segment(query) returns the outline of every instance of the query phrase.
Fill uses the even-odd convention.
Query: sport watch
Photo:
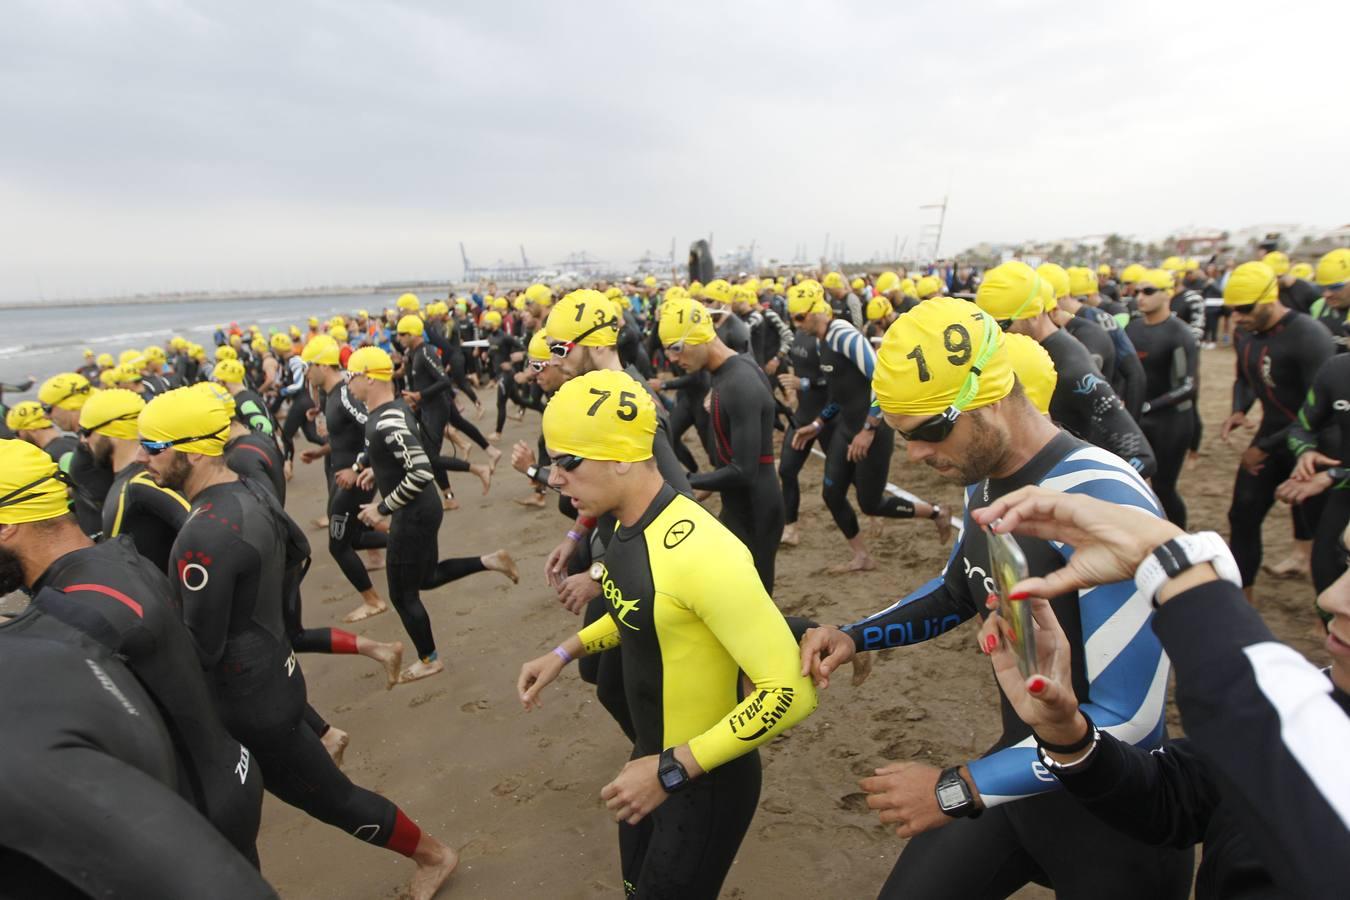
[[[968,785],[961,775],[959,766],[953,766],[942,771],[936,785],[935,792],[938,805],[943,813],[954,818],[976,818],[982,811],[976,803]]]
[[[588,573],[590,578],[596,582],[601,582],[605,574],[605,565],[601,562],[594,562],[590,568]]]
[[[687,786],[690,781],[687,771],[674,755],[674,748],[668,748],[659,755],[658,776],[663,789],[668,793],[675,793]]]
[[[1162,544],[1143,560],[1136,570],[1134,578],[1138,591],[1156,606],[1158,592],[1167,581],[1202,563],[1210,563],[1220,578],[1241,587],[1242,581],[1241,574],[1229,547],[1217,533],[1211,531],[1192,534],[1183,534]]]

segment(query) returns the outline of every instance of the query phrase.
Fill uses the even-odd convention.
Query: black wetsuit
[[[1281,283],[1279,290],[1280,301],[1288,308],[1304,313],[1309,312],[1312,306],[1323,294],[1321,287],[1302,279],[1296,279],[1289,285]]]
[[[1235,478],[1232,504],[1229,510],[1230,544],[1246,587],[1253,584],[1261,563],[1263,548],[1261,529],[1265,517],[1275,500],[1275,489],[1290,476],[1296,460],[1287,444],[1289,429],[1321,366],[1336,353],[1329,333],[1306,315],[1290,310],[1267,331],[1256,333],[1237,328],[1235,335],[1237,373],[1233,389],[1232,412],[1245,412],[1259,399],[1262,409],[1261,423],[1251,444],[1269,454],[1257,475],[1252,475],[1239,465]],[[1295,539],[1313,540],[1325,498],[1323,494],[1292,508]]]
[[[1160,323],[1151,326],[1143,318],[1132,320],[1126,329],[1147,376],[1147,398],[1141,411],[1140,425],[1154,452],[1157,464],[1151,484],[1169,519],[1184,530],[1187,522],[1186,504],[1177,489],[1177,482],[1192,440],[1194,424],[1193,411],[1197,394],[1199,347],[1192,330],[1173,314]]]
[[[279,434],[280,429],[263,399],[253,390],[245,388],[234,395],[235,405],[234,419],[252,430],[269,436]]]
[[[1086,348],[1090,358],[1102,374],[1114,388],[1117,363],[1116,349],[1109,335],[1100,325],[1084,317],[1074,316],[1068,319],[1063,328]]]
[[[1336,308],[1327,302],[1326,297],[1320,297],[1312,304],[1310,315],[1328,330],[1336,344],[1337,353],[1343,353],[1350,348],[1350,321],[1347,317],[1347,310],[1343,308]]]
[[[1340,547],[1341,536],[1350,520],[1350,477],[1347,477],[1345,452],[1350,446],[1350,355],[1337,354],[1320,367],[1294,422],[1289,427],[1287,444],[1294,459],[1311,450],[1316,450],[1329,457],[1341,460],[1342,465],[1328,470],[1333,480],[1332,488],[1321,495],[1325,499],[1316,528],[1311,563],[1311,572],[1314,589],[1319,594],[1331,585],[1345,570]]]
[[[42,449],[57,465],[60,470],[68,473],[76,452],[80,445],[80,441],[73,435],[62,434],[48,442]]]
[[[175,491],[159,486],[147,471],[144,463],[132,462],[116,473],[112,486],[106,498],[102,514],[102,533],[105,539],[125,534],[132,538],[138,551],[153,563],[159,571],[166,573],[173,543],[189,512],[189,503]]]
[[[725,345],[737,353],[749,353],[751,348],[750,343],[751,335],[749,325],[733,313],[728,310],[719,320],[715,330],[717,335]]]
[[[69,475],[75,486],[74,511],[82,529],[88,536],[95,537],[101,533],[104,502],[111,487],[114,475],[110,467],[99,465],[86,444],[81,443],[74,451],[70,461]]]
[[[525,346],[520,339],[499,328],[490,333],[487,338],[489,342],[488,355],[490,369],[497,381],[497,404],[495,433],[500,434],[504,428],[507,412],[507,402],[511,401],[523,408],[526,404],[513,377],[517,369],[511,358],[512,354],[524,352]]]
[[[353,784],[337,767],[306,718],[306,683],[286,632],[285,611],[291,533],[283,510],[267,489],[244,480],[212,485],[193,498],[193,514],[181,530],[173,554],[178,576],[178,592],[185,622],[193,636],[223,721],[232,735],[247,746],[261,769],[266,789],[285,802],[364,841],[410,854],[408,835],[414,827],[389,800]]]
[[[1185,325],[1189,328],[1198,342],[1203,338],[1205,330],[1205,308],[1203,294],[1198,290],[1187,288],[1183,288],[1175,293],[1170,301],[1171,312]]]
[[[828,386],[820,367],[820,343],[815,335],[803,329],[796,329],[789,352],[791,373],[798,379],[797,394],[797,408],[790,421],[791,430],[785,435],[780,451],[779,472],[785,507],[785,524],[793,524],[798,520],[800,501],[799,474],[817,438],[812,438],[801,450],[793,449],[791,438],[795,429],[810,423],[816,419],[828,403]],[[828,424],[818,437],[823,445],[828,445],[832,426]]]
[[[387,582],[390,598],[416,648],[419,658],[427,662],[435,657],[436,647],[428,615],[420,597],[421,590],[432,589],[485,568],[478,557],[438,560],[438,532],[444,513],[435,491],[425,489],[434,478],[432,464],[418,438],[415,418],[404,402],[395,399],[370,412],[366,424],[366,455],[363,463],[374,469],[376,485],[381,495],[378,512],[391,517],[386,564]]]
[[[180,792],[246,857],[257,864],[255,844],[261,813],[263,781],[246,748],[226,730],[215,707],[190,633],[183,623],[170,580],[139,552],[127,536],[68,553],[55,560],[33,584],[33,600],[28,610],[1,628],[5,631],[58,638],[65,627],[74,628],[121,657],[152,699],[166,726],[177,755]]]
[[[775,402],[767,376],[751,357],[736,354],[711,373],[710,427],[714,469],[691,475],[688,482],[693,489],[720,492],[721,501],[720,521],[751,550],[756,569],[767,592],[773,592],[776,552],[783,532],[784,514],[782,491],[774,470],[773,437]]]
[[[702,404],[709,390],[710,380],[708,373],[704,371],[685,373],[677,367],[671,368],[679,374],[665,382],[664,388],[676,391],[676,399],[670,411],[670,427],[673,447],[683,466],[690,472],[697,471],[698,465],[690,450],[683,442],[683,435],[692,426],[702,442],[705,437],[707,422],[707,413]],[[704,451],[711,452],[705,444]]]
[[[0,633],[0,723],[6,775],[0,782],[0,897],[17,898],[133,897],[148,900],[248,900],[277,897],[255,868],[177,793],[177,767],[173,744],[148,695],[122,663],[100,645],[71,628],[65,640]]]
[[[285,476],[285,460],[274,438],[261,432],[253,432],[232,439],[225,445],[224,454],[228,467],[241,476],[271,489],[279,501],[284,506],[287,494],[287,484]]]
[[[820,346],[820,367],[827,383],[829,402],[819,417],[831,425],[825,451],[826,457],[822,489],[822,496],[843,536],[850,541],[860,532],[858,519],[848,499],[848,488],[854,486],[860,509],[866,515],[893,518],[912,518],[916,510],[911,502],[889,494],[885,490],[894,443],[894,432],[883,423],[876,428],[870,448],[862,460],[854,463],[848,459],[848,446],[864,427],[871,407],[871,378],[876,355],[866,337],[844,319],[836,318],[830,322],[826,336]]]
[[[1056,330],[1040,342],[1052,358],[1058,378],[1049,409],[1052,419],[1073,434],[1121,457],[1147,479],[1157,466],[1152,450],[1137,423],[1132,419],[1115,393],[1093,364],[1085,348],[1063,330]]]
[[[1112,342],[1115,350],[1114,372],[1107,378],[1132,418],[1138,420],[1146,391],[1145,374],[1136,354],[1135,349],[1124,329],[1110,313],[1084,303],[1074,316],[1094,323],[1105,331]]]
[[[374,492],[355,486],[343,488],[330,476],[328,509],[329,527],[328,549],[344,575],[358,594],[372,589],[371,579],[357,551],[386,547],[387,536],[367,527],[358,518],[360,508],[373,500]],[[365,446],[368,415],[365,406],[351,394],[348,385],[342,384],[326,396],[325,415],[328,433],[330,471],[334,474],[348,470],[357,461]]]

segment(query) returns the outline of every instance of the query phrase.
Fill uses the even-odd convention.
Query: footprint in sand
[[[508,796],[516,792],[520,785],[520,780],[509,778],[500,782],[492,787],[491,791],[494,795],[501,796]]]
[[[866,804],[866,794],[862,792],[855,792],[841,796],[837,802],[838,808],[853,812],[869,813],[870,811]]]
[[[409,708],[415,708],[445,695],[448,691],[441,689],[416,696],[409,701]]]
[[[490,705],[489,701],[485,699],[479,699],[463,704],[460,708],[462,712],[471,713],[488,709]]]

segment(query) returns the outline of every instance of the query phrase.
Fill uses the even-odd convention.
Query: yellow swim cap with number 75
[[[636,463],[652,457],[657,420],[654,402],[644,386],[623,371],[600,369],[567,381],[550,400],[543,417],[543,431],[546,445],[553,454],[569,454],[586,459]]]
[[[964,411],[977,409],[1005,398],[1013,389],[1014,373],[1003,344],[1003,333],[991,316],[961,298],[939,297],[926,301],[898,318],[887,332],[878,351],[872,386],[882,411],[893,414],[918,416],[939,415],[951,407]]]

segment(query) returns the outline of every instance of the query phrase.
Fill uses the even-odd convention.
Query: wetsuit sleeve
[[[1156,460],[1151,447],[1139,426],[1130,416],[1108,383],[1096,374],[1078,381],[1079,387],[1074,389],[1076,400],[1085,414],[1082,419],[1083,431],[1080,436],[1086,441],[1113,453],[1128,463],[1145,478],[1150,477],[1156,468]]]
[[[850,293],[846,299],[846,304],[849,311],[849,316],[853,324],[860,330],[865,326],[866,320],[864,315],[861,301],[855,293]]]
[[[1296,340],[1298,348],[1294,355],[1297,360],[1302,384],[1311,385],[1315,384],[1318,375],[1324,364],[1336,355],[1336,346],[1328,331],[1320,326],[1301,329],[1296,336],[1290,335],[1291,339]],[[1287,425],[1269,435],[1258,438],[1255,442],[1256,446],[1267,452],[1272,452],[1277,448],[1288,444],[1292,428],[1298,423],[1296,418]]]
[[[686,496],[693,496],[688,474],[675,453],[673,445],[673,439],[670,434],[668,421],[663,418],[658,420],[658,431],[653,441],[653,455],[663,479],[680,493]]]
[[[7,754],[6,769],[12,775],[0,781],[0,843],[33,859],[90,896],[139,897],[148,900],[170,900],[187,897],[221,900],[277,897],[258,872],[203,816],[176,794],[135,767],[89,747],[69,746],[44,750],[41,758],[29,760]]]
[[[831,321],[826,334],[825,342],[833,350],[849,359],[867,379],[871,383],[876,362],[876,353],[870,342],[861,332],[836,319]],[[881,411],[874,392],[870,399],[869,417],[881,419]],[[838,404],[832,401],[820,417],[826,422],[838,412]]]
[[[576,634],[583,646],[583,652],[587,655],[598,653],[618,646],[620,641],[618,626],[611,614],[607,612]]]
[[[368,412],[365,407],[352,399],[348,386],[344,384],[339,387],[339,399],[347,415],[363,426],[368,422]]]
[[[422,388],[420,392],[424,401],[438,396],[450,389],[451,384],[437,355],[429,345],[424,343],[416,350],[419,361],[419,368],[431,374],[431,382]]]
[[[177,555],[174,562],[178,594],[185,624],[191,633],[204,669],[210,669],[218,663],[225,649],[235,600],[235,584],[246,573],[257,571],[260,561],[255,550],[230,532],[227,526],[199,517],[180,532],[174,548]]]
[[[696,490],[724,491],[728,489],[752,487],[760,464],[760,452],[765,443],[755,390],[760,387],[758,380],[747,377],[734,380],[724,379],[721,386],[714,390],[712,416],[714,423],[713,432],[719,456],[730,458],[724,465],[707,472],[696,472],[688,476],[689,485]],[[726,435],[719,422],[730,428],[730,434]]]
[[[1152,748],[1165,736],[1164,707],[1169,667],[1161,646],[1149,628],[1151,605],[1131,580],[1102,585],[1078,593],[1078,606],[1083,638],[1084,673],[1087,680],[1087,700],[1080,705],[1100,729],[1128,743]],[[968,768],[986,806],[993,806],[1058,788],[1058,781],[1042,773],[1031,736],[1023,741],[968,763]],[[1102,450],[1089,448],[1068,458],[1081,469],[1045,479],[1040,486],[1073,494],[1082,494],[1119,505],[1132,506],[1156,516],[1162,515],[1156,499],[1140,479],[1119,470],[1116,460],[1106,463],[1091,458]],[[1072,547],[1052,541],[1052,545],[1067,561],[1072,555]]]
[[[1147,391],[1147,377],[1134,345],[1125,330],[1119,327],[1110,315],[1102,313],[1097,320],[1112,338],[1116,351],[1116,369],[1119,376],[1122,390],[1120,398],[1132,418],[1138,419]]]
[[[1296,457],[1318,448],[1317,434],[1327,426],[1333,413],[1333,367],[1324,365],[1316,375],[1295,420],[1289,427],[1287,439],[1288,447]]]
[[[238,406],[236,415],[253,430],[269,435],[273,433],[272,421],[267,411],[250,397]]]
[[[399,462],[403,470],[403,478],[380,502],[377,508],[381,515],[388,515],[412,502],[416,497],[433,479],[433,470],[428,457],[413,429],[409,428],[408,417],[403,409],[395,407],[382,414],[377,426],[377,432],[385,447]]]
[[[792,330],[777,312],[771,309],[765,309],[763,312],[765,317],[774,327],[777,331],[780,337],[780,352],[785,353],[787,348],[792,345],[793,338],[793,334]]]
[[[1220,798],[1204,763],[1188,740],[1182,739],[1150,752],[1121,741],[1104,732],[1091,763],[1077,772],[1051,770],[1062,786],[1091,812],[1125,834],[1146,844],[1187,849],[1204,840],[1209,821]]]
[[[699,373],[686,373],[686,374],[674,377],[664,382],[662,386],[664,390],[675,390],[687,387],[691,387],[696,384]]]
[[[1296,651],[1278,642],[1236,586],[1215,580],[1175,596],[1155,615],[1153,627],[1176,668],[1176,697],[1187,736],[1211,768],[1251,845],[1286,896],[1312,897],[1344,895],[1344,867],[1328,861],[1350,859],[1350,780],[1345,777],[1345,748],[1350,745],[1350,719],[1333,697],[1330,681]]]
[[[177,492],[157,485],[148,473],[143,472],[132,477],[127,484],[126,489],[120,498],[111,536],[120,535],[124,510],[133,507],[144,510],[177,532],[186,521],[191,505]]]
[[[1188,332],[1181,332],[1182,338],[1181,344],[1173,349],[1171,388],[1159,396],[1148,400],[1148,411],[1155,411],[1171,407],[1181,402],[1195,398],[1198,373],[1199,355],[1198,345],[1193,335]]]
[[[963,539],[957,541],[942,573],[924,584],[892,605],[857,622],[843,626],[842,630],[851,636],[857,650],[877,650],[919,643],[938,636],[975,616],[978,612],[966,588],[959,563],[965,546]],[[967,516],[964,533],[969,533],[972,524]]]
[[[1232,396],[1231,413],[1245,413],[1249,411],[1257,399],[1257,393],[1255,388],[1247,379],[1241,361],[1242,349],[1238,348],[1238,358]]]
[[[707,772],[747,753],[804,720],[816,708],[817,696],[813,682],[800,674],[801,663],[797,643],[783,617],[763,587],[747,551],[737,543],[735,555],[725,552],[704,556],[732,560],[732,565],[700,566],[686,574],[688,589],[671,591],[672,601],[693,611],[755,686],[745,699],[709,729],[689,740],[689,749],[702,768]],[[736,540],[727,533],[725,540]]]
[[[287,362],[286,366],[289,382],[280,389],[279,394],[283,397],[290,397],[299,393],[305,386],[305,364],[298,356],[291,356]]]

